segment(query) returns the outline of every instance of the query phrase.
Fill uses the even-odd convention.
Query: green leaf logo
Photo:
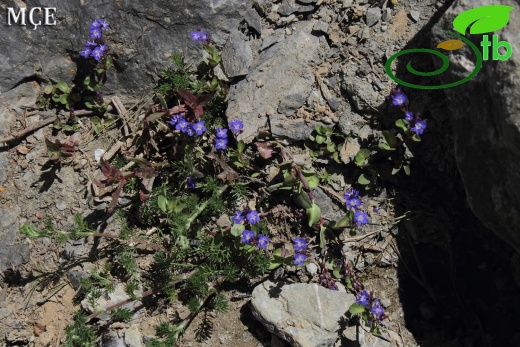
[[[490,5],[488,6],[482,6],[464,12],[460,14],[454,19],[453,23],[455,30],[464,35],[468,27],[470,27],[470,34],[484,34],[498,30],[506,26],[509,20],[509,12],[514,9],[513,7],[501,5]]]

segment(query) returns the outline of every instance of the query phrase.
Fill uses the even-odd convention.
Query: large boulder
[[[490,34],[497,34],[501,40],[511,43],[513,55],[507,60],[503,61],[484,60],[481,71],[471,80],[456,87],[445,89],[452,119],[456,160],[466,189],[468,202],[474,212],[486,225],[520,252],[520,68],[520,14],[518,1],[508,0],[468,0],[455,2],[447,11],[433,29],[432,45],[436,46],[440,42],[453,38],[446,35],[442,30],[453,31],[453,18],[462,12],[482,5],[507,5],[515,8],[510,14],[510,20],[505,28]],[[473,69],[475,58],[471,50],[452,50],[450,68],[440,76],[442,82],[446,83],[458,78],[468,76]],[[469,35],[468,37],[479,47],[482,35]]]
[[[2,35],[0,35],[0,70],[2,74],[0,81],[0,93],[10,90],[21,82],[29,80],[59,80],[70,81],[78,68],[76,63],[84,59],[79,54],[89,36],[89,26],[92,19],[101,18],[108,20],[111,30],[106,34],[107,42],[115,56],[115,69],[111,70],[104,90],[124,96],[141,96],[154,85],[160,72],[170,64],[168,56],[177,51],[183,51],[189,60],[198,62],[202,56],[201,42],[191,42],[189,32],[199,29],[209,33],[216,44],[223,45],[231,31],[237,30],[239,23],[243,20],[242,13],[246,13],[252,6],[252,0],[202,0],[198,1],[180,0],[145,0],[141,1],[125,0],[108,1],[100,0],[63,1],[58,0],[47,0],[44,5],[56,8],[56,26],[39,26],[34,31],[32,25],[23,26],[2,24]],[[1,6],[4,21],[8,6],[15,8],[23,1],[7,0]],[[26,0],[27,9],[35,7],[42,7],[40,0]]]

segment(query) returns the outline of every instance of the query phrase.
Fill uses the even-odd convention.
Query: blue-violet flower
[[[241,211],[236,211],[234,215],[231,219],[235,224],[238,224],[242,222],[244,218]]]
[[[419,120],[415,122],[414,126],[410,128],[410,130],[418,135],[422,135],[427,126],[427,124],[425,120]]]
[[[196,183],[194,179],[190,177],[187,177],[186,182],[187,180],[187,186],[189,189],[193,189],[196,188]]]
[[[257,245],[260,249],[261,248],[265,249],[270,239],[268,239],[270,238],[261,234],[258,237],[258,241]]]
[[[80,50],[80,55],[85,58],[87,58],[91,55],[92,51],[90,48],[86,47],[81,51]]]
[[[294,250],[298,252],[302,252],[306,250],[307,246],[307,241],[303,238],[296,238],[292,241],[294,241]]]
[[[360,224],[360,226],[368,223],[368,217],[367,213],[357,210],[354,215],[354,219],[359,226]]]
[[[229,126],[232,131],[237,133],[241,131],[242,130],[244,126],[243,122],[237,119],[230,122],[229,121]]]
[[[227,138],[227,129],[223,128],[217,128],[216,133],[217,138]]]
[[[256,210],[254,210],[252,211],[246,215],[246,217],[250,224],[254,224],[253,225],[259,222],[260,220],[260,216],[259,218],[258,214]]]
[[[203,119],[198,122],[194,123],[192,127],[197,134],[197,135],[201,135],[206,131],[206,127],[205,127]]]
[[[244,230],[242,234],[241,241],[249,244],[254,237],[255,236],[254,232],[246,229],[247,230]]]
[[[367,291],[365,290],[362,291],[362,292],[357,295],[356,303],[357,303],[366,307],[369,305],[369,295]]]
[[[306,255],[305,255],[301,253],[296,253],[294,256],[294,264],[297,265],[303,266],[305,264],[303,264],[306,259]]]
[[[223,150],[227,148],[227,146],[228,140],[225,138],[218,138],[215,143],[215,148],[219,150]]]
[[[101,39],[102,35],[101,29],[99,28],[95,27],[90,30],[90,35],[91,39]]]

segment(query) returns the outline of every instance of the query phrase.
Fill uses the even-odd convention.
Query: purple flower
[[[206,131],[206,127],[205,127],[203,119],[198,122],[194,123],[192,127],[197,134],[197,135],[201,135]]]
[[[92,55],[95,59],[97,61],[98,61],[102,58],[103,54],[103,51],[99,48],[101,47],[96,47],[92,52],[91,56]]]
[[[254,210],[252,211],[246,215],[246,217],[250,224],[254,224],[253,225],[259,222],[260,220],[260,216],[259,218],[258,214],[256,210]]]
[[[406,104],[407,104],[408,100],[406,95],[403,93],[399,93],[394,96],[392,101],[393,105],[398,106],[402,106]]]
[[[90,31],[90,35],[91,39],[101,39],[102,35],[101,29],[97,27],[92,27]]]
[[[172,117],[171,121],[168,123],[171,124],[172,126],[176,125],[177,122],[182,118],[183,118],[183,114],[181,113],[177,114],[174,114]]]
[[[187,186],[189,189],[193,189],[196,188],[196,184],[195,180],[190,177],[187,177],[186,182],[187,180]]]
[[[215,148],[219,150],[223,150],[227,148],[227,146],[228,140],[225,138],[218,138],[215,143]]]
[[[242,222],[244,218],[241,211],[236,211],[234,215],[231,219],[235,224],[238,224]]]
[[[351,189],[344,194],[344,199],[347,200],[352,199],[350,198],[355,198],[359,195],[359,191],[355,189]]]
[[[377,320],[382,320],[384,313],[384,308],[381,303],[379,299],[375,299],[372,304],[372,306],[371,313],[375,315]]]
[[[91,29],[98,28],[101,26],[100,20],[95,19],[95,20],[92,21],[90,25],[90,27]]]
[[[254,232],[251,231],[246,229],[247,230],[244,230],[242,234],[241,241],[249,244],[254,237],[255,236]]]
[[[294,264],[297,265],[303,266],[304,265],[303,263],[306,259],[306,255],[305,255],[301,253],[296,253],[294,256]]]
[[[258,241],[257,245],[260,249],[261,248],[265,249],[270,239],[268,239],[270,238],[261,234],[258,237]]]
[[[232,131],[238,133],[242,130],[244,126],[243,122],[237,119],[230,122],[229,121],[229,126]]]
[[[303,252],[306,250],[307,246],[307,241],[303,238],[296,238],[292,241],[294,241],[294,250],[297,252]]]
[[[405,113],[405,117],[404,119],[409,122],[411,122],[412,121],[414,117],[413,118],[413,113],[409,111],[406,111]]]
[[[357,295],[356,303],[366,307],[369,305],[369,295],[367,291],[365,290],[362,291],[362,292]]]
[[[107,46],[103,44],[101,44],[100,46],[99,44],[99,48],[103,53],[107,50]]]
[[[354,215],[354,219],[359,226],[363,225],[368,223],[368,217],[367,213],[357,210]]]
[[[422,135],[427,126],[427,124],[425,120],[417,120],[414,125],[410,130],[418,135]]]
[[[80,50],[80,55],[85,58],[87,58],[91,55],[92,51],[90,48],[86,47],[81,51]]]
[[[175,129],[178,130],[179,130],[184,133],[186,132],[189,127],[189,123],[183,118],[182,117],[178,119]]]
[[[361,200],[359,198],[355,197],[351,198],[346,200],[346,205],[350,208],[355,209],[361,205]]]
[[[87,41],[85,45],[87,48],[87,46],[89,47],[93,47],[97,46],[97,42],[93,40],[91,41]]]
[[[99,22],[101,28],[105,30],[106,30],[110,29],[108,23],[109,22],[103,19],[101,19],[97,22]]]
[[[191,137],[195,134],[195,131],[189,123],[188,126],[186,129],[186,134]]]
[[[190,32],[190,34],[192,41],[205,41],[207,40],[209,35],[206,33],[200,32],[202,31],[197,30],[197,31]]]
[[[217,128],[216,133],[217,138],[227,138],[227,129],[223,128]]]

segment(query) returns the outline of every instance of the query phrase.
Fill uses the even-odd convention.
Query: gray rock
[[[376,107],[383,102],[383,98],[381,94],[376,92],[370,84],[363,83],[354,78],[346,81],[342,84],[342,88],[346,91],[350,98],[352,102],[354,107],[357,111],[366,112],[373,112]]]
[[[67,207],[67,203],[64,201],[60,201],[56,202],[56,208],[60,211],[64,211]]]
[[[520,54],[520,35],[520,21],[516,20],[513,10],[511,20],[499,33],[500,40],[509,42],[514,53],[507,61],[484,61],[482,68],[476,76],[459,88],[449,88],[444,90],[447,96],[453,128],[453,135],[456,161],[466,190],[468,203],[475,214],[487,226],[516,249],[520,254],[520,86]],[[510,0],[495,1],[487,0],[476,0],[469,2],[457,2],[452,5],[434,27],[432,33],[432,45],[453,38],[446,35],[442,30],[451,30],[454,17],[466,10],[480,6],[498,4],[517,7],[517,2]],[[474,55],[468,48],[450,52],[450,68],[444,73],[439,75],[442,83],[447,83],[467,77],[472,72]]]
[[[320,0],[298,0],[299,3],[308,4],[315,4]]]
[[[267,114],[273,115],[277,112],[291,114],[304,104],[310,93],[314,80],[314,69],[311,65],[319,62],[319,38],[310,34],[312,23],[298,30],[292,35],[275,45],[261,52],[257,63],[250,68],[247,78],[230,87],[227,114],[228,119],[241,119],[245,126],[243,132],[238,136],[238,140],[243,140],[247,143],[251,142],[261,128],[265,128],[267,124]]]
[[[137,326],[132,326],[132,327],[128,329],[125,331],[124,340],[128,347],[142,347],[144,346],[142,342],[142,336]]]
[[[88,277],[88,275],[82,271],[76,270],[72,270],[67,273],[67,275],[69,280],[74,290],[76,290],[80,289],[81,285],[81,280]]]
[[[10,268],[16,268],[19,264],[27,263],[30,259],[30,249],[28,245],[20,244],[14,245],[6,245],[0,246],[0,273]]]
[[[283,29],[279,29],[275,31],[271,34],[271,35],[263,37],[261,46],[260,51],[262,51],[283,40],[285,36],[285,32]]]
[[[14,245],[18,230],[18,220],[21,210],[19,206],[13,206],[5,205],[0,208],[0,250],[3,246],[10,245]]]
[[[35,81],[31,82],[23,83],[10,90],[3,93],[3,97],[8,102],[10,107],[16,112],[20,114],[23,113],[23,107],[34,106],[37,102],[40,92],[40,88],[39,84]]]
[[[392,342],[382,339],[368,332],[363,329],[356,326],[347,327],[343,333],[343,335],[346,339],[345,344],[341,347],[391,347],[395,346]]]
[[[116,333],[112,331],[109,331],[108,333],[103,336],[102,345],[102,347],[127,347],[123,338],[118,337]]]
[[[314,130],[317,125],[324,126],[326,125],[319,122],[313,121],[309,122],[305,122],[305,120],[299,118],[295,119],[289,119],[282,115],[278,114],[273,114],[275,115],[269,116],[269,121],[271,129],[271,132],[275,138],[281,138],[290,140],[295,141],[304,141],[309,139],[309,137]]]
[[[327,102],[332,111],[334,111],[334,112],[338,110],[340,106],[340,103],[334,98],[331,98],[327,99]]]
[[[342,4],[342,8],[344,9],[346,8],[350,8],[353,4],[353,0],[343,0]]]
[[[358,130],[367,123],[362,116],[352,110],[349,104],[345,104],[341,112],[340,113],[338,125],[342,133],[348,136],[353,134],[357,134]]]
[[[420,19],[421,12],[417,10],[411,10],[410,12],[410,16],[414,22],[418,22]]]
[[[338,221],[345,217],[345,212],[339,207],[332,200],[321,188],[318,187],[311,191],[315,199],[315,203],[319,206],[321,211],[321,215],[324,219],[334,221]]]
[[[310,263],[305,266],[306,268],[306,270],[311,276],[317,273],[318,269],[317,265],[313,263]]]
[[[378,23],[382,16],[381,8],[377,7],[372,7],[367,10],[366,15],[366,24],[370,27]]]
[[[327,34],[327,33],[329,29],[329,24],[328,24],[325,22],[321,21],[317,21],[314,25],[313,27],[313,31],[320,33],[322,33]]]
[[[199,62],[202,53],[201,42],[191,42],[189,32],[198,27],[209,33],[216,45],[223,45],[229,33],[235,30],[243,18],[241,14],[252,7],[253,0],[203,0],[195,2],[186,0],[173,1],[167,0],[146,0],[137,2],[128,0],[112,1],[97,0],[64,2],[57,0],[50,0],[44,4],[57,8],[57,25],[53,27],[40,26],[36,29],[15,25],[5,28],[6,34],[0,36],[0,47],[16,47],[16,49],[5,49],[0,52],[0,70],[2,74],[0,81],[0,93],[10,90],[23,80],[71,80],[70,69],[78,70],[77,63],[83,61],[79,54],[89,36],[89,24],[93,18],[104,18],[109,21],[111,29],[105,36],[108,44],[117,54],[117,69],[110,70],[104,90],[115,91],[121,95],[137,97],[155,85],[158,73],[171,63],[164,57],[173,52],[182,51],[186,53],[188,62]],[[49,50],[49,43],[54,48]]]
[[[246,11],[242,14],[244,18],[248,25],[254,29],[259,34],[261,34],[261,28],[262,30],[261,23],[261,18],[257,11],[253,8],[250,8],[250,9]]]
[[[290,342],[292,346],[302,347],[319,346],[332,346],[338,338],[339,322],[348,309],[355,301],[355,295],[327,289],[316,284],[287,284],[283,282],[276,282],[267,281],[254,288],[252,295],[252,307],[253,315],[271,332]]]
[[[90,312],[94,312],[96,310],[105,311],[107,307],[129,299],[128,293],[126,294],[124,285],[120,283],[116,284],[113,292],[109,293],[105,296],[100,297],[97,301],[97,306],[93,307],[87,298],[81,301],[82,307]],[[111,317],[109,312],[104,312],[97,317],[101,320],[107,320]],[[133,302],[131,301],[120,307],[130,310],[133,310]]]
[[[312,5],[302,5],[298,3],[297,4],[295,0],[283,0],[282,4],[279,7],[277,12],[281,15],[284,16],[288,16],[294,13],[302,13],[309,12],[313,11],[315,7]]]
[[[253,61],[253,56],[252,51],[246,36],[239,32],[232,32],[230,35],[222,51],[222,65],[225,73],[229,78],[246,75],[250,66]]]
[[[384,21],[388,21],[391,17],[392,12],[391,8],[387,7],[383,13],[382,14],[382,20]]]

